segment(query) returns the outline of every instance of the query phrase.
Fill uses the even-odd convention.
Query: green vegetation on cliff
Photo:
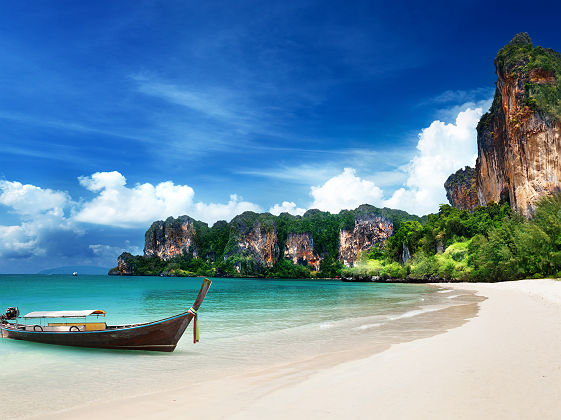
[[[512,211],[507,204],[492,204],[486,207],[477,207],[473,213],[446,205],[442,205],[438,214],[430,215],[425,226],[414,222],[404,223],[391,238],[387,240],[384,249],[377,253],[372,252],[359,258],[355,267],[342,270],[342,275],[352,277],[378,276],[382,278],[407,278],[413,280],[428,280],[433,279],[465,281],[497,281],[536,277],[561,277],[561,195],[543,197],[537,205],[534,217],[529,220]],[[405,246],[413,257],[402,265],[397,264],[403,253]]]
[[[444,186],[448,193],[448,189],[464,186],[467,188],[475,188],[473,183],[475,174],[475,169],[468,166],[464,166],[466,168],[460,169],[453,174],[449,176],[445,182]]]
[[[507,77],[520,77],[525,79],[526,104],[535,110],[561,119],[561,54],[551,49],[538,46],[534,48],[528,33],[519,33],[510,42],[498,52],[495,61],[498,71]]]

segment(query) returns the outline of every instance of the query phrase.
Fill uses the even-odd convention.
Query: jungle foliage
[[[447,205],[442,205],[438,214],[429,215],[426,225],[413,222],[403,223],[394,236],[388,239],[384,248],[375,252],[364,253],[353,268],[341,270],[343,276],[377,276],[381,278],[404,278],[420,280],[495,281],[512,280],[524,278],[561,277],[561,195],[552,195],[541,199],[537,204],[533,218],[527,219],[512,211],[507,204],[491,204],[486,207],[478,207],[472,212],[460,210]],[[412,258],[398,265],[406,247]]]

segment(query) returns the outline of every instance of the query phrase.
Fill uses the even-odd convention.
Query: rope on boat
[[[199,328],[198,315],[198,311],[192,307],[187,311],[194,316],[194,343],[200,342],[199,341],[200,337]]]

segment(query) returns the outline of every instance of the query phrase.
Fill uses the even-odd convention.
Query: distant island
[[[144,256],[122,253],[110,275],[139,275],[310,278],[337,277],[360,281],[497,281],[536,277],[561,277],[561,162],[559,156],[561,136],[561,55],[553,49],[534,47],[528,33],[516,35],[496,56],[497,87],[490,111],[482,116],[477,128],[478,159],[475,168],[467,167],[450,176],[444,186],[451,205],[441,205],[439,213],[420,217],[398,210],[363,205],[354,210],[344,210],[336,214],[311,209],[302,216],[243,213],[229,222],[221,221],[211,226],[186,216],[154,222],[145,235]]]

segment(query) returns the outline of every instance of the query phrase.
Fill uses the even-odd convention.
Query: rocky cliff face
[[[327,258],[326,273],[333,273],[338,259],[348,265],[353,265],[359,252],[385,240],[394,232],[391,220],[402,221],[413,220],[420,221],[420,218],[399,210],[382,209],[364,204],[353,210],[344,210],[337,214],[310,209],[302,216],[294,216],[286,213],[279,216],[266,213],[245,212],[233,218],[230,222],[218,221],[211,228],[205,223],[183,216],[153,223],[145,235],[144,256],[133,256],[126,252],[119,257],[118,266],[111,270],[110,274],[137,275],[231,275],[299,275],[303,270],[292,268],[288,261],[298,265],[304,265],[314,270],[319,270],[321,261]],[[194,258],[173,258],[185,254]],[[282,257],[281,264],[276,264]]]
[[[446,181],[444,185],[447,197],[451,205],[458,208],[471,211],[480,204],[477,192],[475,170],[467,165],[464,169],[460,169],[456,173],[451,175]]]
[[[339,260],[343,262],[346,266],[353,266],[356,260],[358,253],[369,249],[373,246],[382,242],[393,234],[393,223],[383,217],[375,215],[361,215],[356,218],[353,230],[341,230],[339,236]]]
[[[314,270],[319,271],[321,259],[319,256],[314,250],[314,245],[312,235],[309,233],[289,233],[287,236],[284,252],[284,257],[291,260],[294,264],[307,265]]]
[[[180,255],[186,252],[197,256],[197,251],[195,247],[195,236],[196,232],[193,219],[187,216],[181,216],[177,218],[170,217],[164,221],[158,221],[154,222],[145,234],[145,239],[144,256],[156,256],[164,260],[168,260],[176,255]]]
[[[476,185],[479,204],[484,205],[492,201],[497,202],[506,199],[510,201],[511,206],[527,216],[531,215],[536,201],[545,194],[560,191],[561,183],[561,62],[561,55],[553,50],[540,47],[534,48],[528,34],[519,34],[498,53],[495,63],[498,80],[493,104],[489,112],[483,116],[478,126],[478,156],[476,168]]]
[[[132,266],[131,261],[133,257],[130,253],[124,252],[118,258],[117,263],[117,267],[111,270],[108,274],[117,275],[134,275],[134,270]]]
[[[232,221],[235,225],[235,233],[234,237],[235,245],[229,252],[225,254],[224,259],[234,255],[238,255],[251,257],[254,263],[259,266],[272,267],[277,261],[280,253],[276,228],[275,226],[265,226],[259,221],[249,225],[236,218]]]

